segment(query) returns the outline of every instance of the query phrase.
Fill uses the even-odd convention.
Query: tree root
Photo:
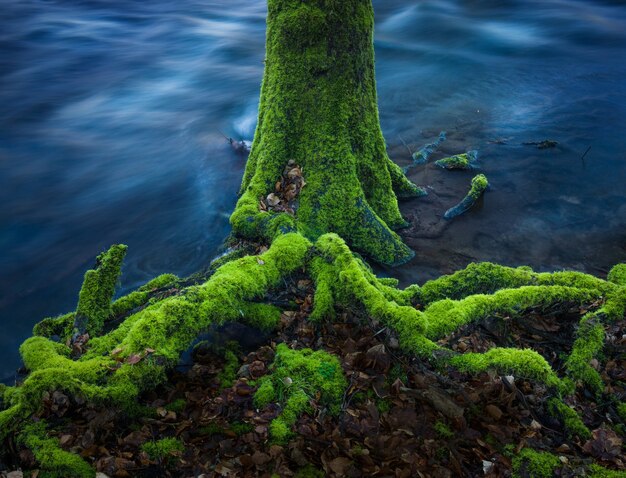
[[[555,400],[549,409],[577,434],[583,433],[579,417],[557,397],[573,392],[573,379],[599,394],[603,391],[603,380],[590,364],[604,344],[604,324],[624,317],[626,297],[621,265],[614,268],[609,276],[612,282],[575,272],[536,273],[525,267],[511,268],[488,263],[474,264],[454,274],[402,290],[396,289],[397,281],[377,278],[365,263],[336,234],[324,234],[314,245],[300,234],[290,233],[275,239],[268,251],[258,256],[248,256],[225,263],[204,283],[180,289],[170,287],[181,282],[173,276],[162,276],[104,308],[127,316],[117,327],[88,341],[77,358],[67,345],[39,336],[28,339],[19,350],[30,373],[21,385],[1,390],[0,433],[3,438],[17,429],[22,421],[41,409],[43,394],[59,390],[91,402],[132,410],[138,394],[164,381],[166,369],[176,364],[180,356],[204,330],[213,324],[240,321],[268,330],[275,328],[280,319],[280,308],[263,301],[267,292],[296,271],[307,271],[315,283],[314,305],[309,321],[332,320],[338,308],[350,308],[383,324],[396,334],[401,348],[409,354],[472,374],[492,370],[541,382],[555,390]],[[465,325],[482,321],[494,316],[519,316],[529,309],[546,309],[562,303],[574,303],[592,309],[581,319],[571,352],[566,361],[566,378],[560,378],[543,357],[531,349],[492,348],[484,353],[457,353],[436,343]],[[55,320],[68,326],[72,313]],[[101,324],[116,324],[110,314]],[[50,329],[50,321],[35,330]],[[165,291],[150,299],[153,290]]]

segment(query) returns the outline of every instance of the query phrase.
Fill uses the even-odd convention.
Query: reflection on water
[[[130,245],[121,290],[131,289],[162,271],[186,275],[204,265],[217,251],[228,230],[228,215],[234,204],[244,162],[229,150],[220,133],[249,139],[253,133],[263,60],[265,4],[253,0],[154,2],[125,1],[5,0],[0,11],[0,188],[0,377],[9,374],[18,363],[16,349],[38,319],[73,309],[83,273],[97,253],[116,241]],[[412,263],[392,272],[406,282],[420,281],[477,259],[531,265],[541,270],[568,267],[600,273],[615,261],[626,260],[626,81],[626,7],[619,2],[560,0],[528,1],[376,0],[377,24],[376,51],[382,125],[394,160],[406,165],[410,157],[402,141],[416,149],[446,129],[449,138],[432,158],[478,148],[480,165],[493,184],[481,207],[444,226],[439,216],[464,195],[472,173],[443,172],[430,165],[414,171],[412,178],[432,191],[428,198],[409,202],[402,208],[417,226],[404,232],[407,240],[419,253]],[[551,138],[560,142],[556,149],[538,150],[520,143]]]

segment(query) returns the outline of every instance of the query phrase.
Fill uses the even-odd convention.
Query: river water
[[[221,134],[251,140],[255,122],[264,51],[265,3],[254,0],[108,1],[65,0],[3,0],[0,12],[0,349],[0,377],[9,376],[19,364],[17,349],[38,320],[74,309],[84,271],[92,265],[94,256],[114,242],[130,245],[121,283],[122,293],[165,271],[184,276],[199,269],[216,254],[229,231],[228,222],[246,159],[232,152]],[[473,211],[447,223],[440,216],[465,195],[473,172],[447,172],[429,164],[412,170],[411,179],[429,188],[429,197],[404,203],[403,211],[414,225],[402,234],[417,253],[413,262],[394,270],[381,270],[401,279],[402,283],[418,282],[482,259],[514,265],[527,264],[541,270],[571,268],[601,275],[615,262],[626,261],[626,6],[620,1],[534,0],[375,0],[377,71],[381,120],[392,158],[404,166],[410,162],[410,153],[447,131],[447,140],[431,158],[477,149],[481,171],[490,178],[491,189]],[[542,150],[521,143],[549,139],[558,141],[558,147]]]

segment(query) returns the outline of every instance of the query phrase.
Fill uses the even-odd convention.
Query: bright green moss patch
[[[596,464],[592,464],[587,471],[587,476],[590,478],[626,478],[626,471],[610,470],[601,466]]]
[[[501,375],[509,374],[539,381],[548,385],[558,387],[560,386],[560,380],[543,357],[533,350],[527,349],[494,348],[484,353],[468,353],[451,358],[450,363],[462,371],[475,374],[492,369],[497,370]]]
[[[166,410],[171,411],[178,413],[181,413],[185,408],[187,404],[186,400],[181,398],[182,399],[177,399],[169,404],[165,405]]]
[[[39,477],[46,478],[93,478],[96,474],[94,470],[79,456],[61,449],[57,440],[47,436],[44,422],[39,422],[26,425],[18,435],[18,442],[30,449],[39,465],[40,470]]]
[[[154,461],[168,461],[180,455],[185,449],[183,442],[179,439],[175,438],[164,438],[156,441],[144,443],[141,447],[142,451],[146,452],[150,459]]]
[[[553,398],[548,400],[548,410],[552,415],[561,420],[567,431],[570,436],[577,436],[583,439],[587,439],[591,438],[591,433],[587,427],[584,424],[577,412],[558,398]]]
[[[114,301],[111,305],[111,314],[114,316],[118,316],[129,312],[147,303],[152,292],[159,289],[167,287],[174,287],[179,280],[178,277],[172,274],[163,274],[153,279],[135,291]]]
[[[221,388],[227,388],[232,386],[236,379],[240,364],[239,355],[239,346],[237,342],[229,342],[224,351],[224,365],[222,371],[219,373],[218,378]]]
[[[392,326],[403,324],[412,329],[414,333],[422,333],[425,328],[425,322],[421,313],[408,305],[409,301],[399,290],[394,293],[396,300],[392,301],[388,299],[392,288],[379,282],[372,272],[358,259],[352,253],[343,240],[334,234],[328,234],[323,236],[316,242],[315,247],[320,257],[311,264],[312,274],[319,292],[314,296],[314,317],[331,315],[335,303],[346,305],[357,303],[362,305],[368,314]]]
[[[616,264],[610,271],[607,277],[608,281],[624,287],[626,287],[626,264]]]
[[[111,303],[119,277],[123,260],[126,254],[127,246],[123,245],[113,245],[109,250],[99,255],[96,260],[96,268],[86,271],[76,310],[75,326],[80,333],[87,332],[92,336],[96,336],[101,331],[105,321],[111,313]]]
[[[577,333],[578,337],[575,341],[572,350],[566,362],[566,368],[569,374],[573,379],[581,381],[596,393],[601,393],[604,388],[604,383],[600,375],[590,364],[591,360],[597,358],[603,347],[605,338],[604,327],[593,320],[594,314],[588,314],[581,322]]]
[[[518,455],[513,458],[513,476],[517,478],[525,477],[532,478],[550,478],[554,476],[554,473],[561,465],[558,457],[547,452],[539,452],[525,447]]]
[[[295,473],[294,478],[325,478],[326,474],[322,471],[309,464]]]
[[[454,434],[452,430],[443,422],[441,421],[437,421],[434,427],[437,434],[440,438],[445,439],[449,439],[453,438]]]
[[[471,188],[463,200],[455,206],[447,210],[444,214],[444,219],[451,219],[469,210],[483,194],[485,192],[489,185],[488,181],[485,175],[479,174],[472,179],[471,184]]]
[[[72,335],[74,326],[75,312],[71,313],[65,314],[57,317],[44,319],[35,325],[33,329],[33,334],[39,336],[48,337],[59,336],[63,341]]]
[[[303,412],[312,411],[310,403],[314,400],[324,406],[328,407],[330,413],[334,414],[338,413],[341,402],[347,384],[337,358],[323,351],[313,351],[309,349],[297,350],[291,349],[284,344],[280,344],[277,348],[274,362],[271,369],[271,373],[260,380],[258,389],[254,396],[254,400],[257,407],[263,407],[272,402],[279,402],[282,406],[282,413],[270,424],[270,433],[273,439],[278,442],[284,442],[291,434],[291,426]]]
[[[623,422],[626,423],[626,402],[622,402],[617,405],[617,410],[618,414]]]
[[[438,160],[434,164],[444,169],[453,170],[469,170],[475,168],[475,162],[477,155],[477,151],[469,151],[471,152],[451,156]]]
[[[435,339],[442,337],[454,331],[459,327],[493,315],[511,315],[518,316],[530,308],[536,308],[547,307],[566,302],[572,302],[581,304],[590,303],[602,297],[597,291],[572,287],[558,286],[525,286],[515,289],[508,289],[500,290],[490,295],[477,294],[458,301],[447,299],[441,300],[430,305],[424,313],[428,324],[427,337]]]

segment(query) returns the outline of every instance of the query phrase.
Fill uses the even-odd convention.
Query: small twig
[[[220,130],[217,131],[228,141],[228,142],[232,144],[234,140],[226,135]]]
[[[581,159],[582,160],[584,160],[585,157],[590,150],[592,146],[590,145],[582,156]]]
[[[383,328],[374,334],[373,337],[375,337],[382,333],[383,332],[388,328],[386,327]]]
[[[407,149],[408,150],[410,155],[412,156],[413,154],[413,152],[406,142],[405,142],[400,134],[398,134],[399,139],[400,139],[403,144]]]

